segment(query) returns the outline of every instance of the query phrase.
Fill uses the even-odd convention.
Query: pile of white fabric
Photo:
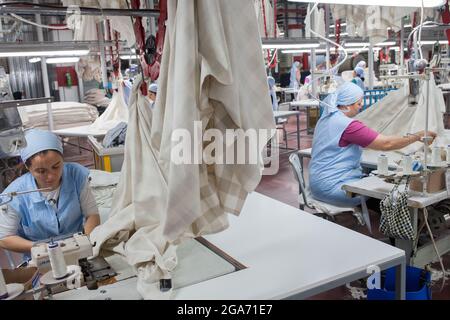
[[[107,97],[106,96],[105,90],[101,89],[89,89],[85,94],[83,98],[83,102],[94,106],[102,107],[106,107],[111,103],[111,99]]]
[[[54,129],[61,129],[78,126],[89,125],[93,123],[98,117],[98,112],[96,108],[88,104],[75,102],[51,102],[53,119]],[[48,128],[48,117],[47,104],[38,104],[29,106],[19,107],[18,109],[24,128],[37,128],[47,130]]]
[[[215,1],[206,0],[190,1],[168,0],[167,28],[155,106],[151,110],[148,99],[140,94],[139,86],[142,79],[135,80],[130,100],[130,110],[123,165],[120,178],[109,219],[91,233],[90,239],[95,244],[94,253],[99,254],[101,249],[111,250],[124,256],[129,264],[136,268],[138,276],[137,290],[145,298],[162,298],[158,280],[171,278],[171,274],[177,264],[176,247],[183,240],[205,234],[222,231],[228,227],[228,213],[239,215],[248,193],[253,191],[259,183],[263,169],[261,153],[267,141],[275,132],[275,127],[263,60],[260,36],[252,2],[237,0]],[[174,139],[173,133],[184,133],[182,141],[189,144],[188,150],[200,156],[214,143],[200,141],[207,128],[224,135],[226,129],[253,129],[267,134],[266,138],[258,140],[255,151],[259,156],[255,164],[185,163],[176,164],[173,160],[173,152],[180,144],[179,137]],[[247,143],[239,147],[235,140],[215,143],[228,154],[236,149],[249,148]],[[200,140],[191,141],[188,137],[198,137],[200,133]]]
[[[427,92],[427,82],[422,80],[418,97],[418,105],[412,106],[408,103],[409,89],[409,85],[407,81],[402,88],[395,91],[390,91],[388,95],[378,102],[359,114],[354,118],[361,121],[371,128],[384,135],[390,135],[403,136],[409,133],[414,133],[425,129],[426,104]],[[434,141],[433,145],[442,147],[450,144],[450,139],[444,128],[443,115],[445,111],[445,104],[441,90],[437,87],[433,78],[430,80],[429,113],[428,127],[430,131],[436,132],[438,136]],[[405,154],[413,154],[423,150],[423,143],[417,142],[395,152]]]

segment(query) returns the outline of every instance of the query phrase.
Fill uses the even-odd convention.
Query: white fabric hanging
[[[388,38],[388,32],[387,28],[391,28],[395,33],[401,29],[401,21],[404,16],[408,16],[418,8],[397,7],[367,6],[349,5],[329,5],[334,19],[343,19],[347,22],[346,30],[351,37],[356,36],[356,32],[359,36],[368,37],[371,43],[374,44],[384,41]]]
[[[355,118],[361,121],[371,128],[384,135],[389,135],[402,136],[408,133],[414,133],[425,129],[426,102],[427,92],[427,85],[426,81],[421,81],[421,85],[418,97],[418,103],[415,107],[408,105],[409,87],[408,82],[405,82],[405,86],[395,91],[391,91],[387,96],[358,115]],[[441,90],[436,86],[433,76],[430,81],[429,114],[429,130],[436,132],[438,136],[432,145],[443,146],[447,146],[450,142],[444,128],[443,119],[443,114],[445,111],[445,104]],[[411,154],[421,150],[424,144],[420,142],[416,142],[396,152],[407,154]]]
[[[312,14],[314,18],[314,24],[312,27],[311,22],[311,15],[309,14],[311,9],[314,4],[309,4],[307,9],[308,13],[308,14],[305,20],[305,33],[307,38],[311,37],[312,38],[317,37],[317,36],[311,33],[311,28],[314,32],[318,33],[324,37],[325,37],[325,11],[323,8],[317,9],[314,10]]]
[[[139,293],[145,298],[163,298],[158,288],[158,279],[169,278],[177,262],[175,248],[183,239],[221,231],[228,227],[227,213],[239,214],[248,193],[254,190],[260,181],[263,166],[261,158],[256,164],[236,165],[176,164],[171,161],[171,151],[178,143],[172,140],[173,131],[183,129],[194,137],[195,121],[201,121],[200,135],[208,128],[214,128],[224,133],[226,129],[257,129],[276,132],[264,67],[259,32],[253,5],[250,1],[243,2],[239,0],[213,1],[209,0],[187,1],[168,0],[167,28],[156,101],[154,109],[150,108],[148,100],[139,93],[140,78],[135,80],[130,102],[130,114],[126,139],[124,161],[120,179],[109,220],[94,230],[90,237],[95,246],[94,251],[97,255],[101,248],[121,253],[137,269]],[[267,140],[259,141],[258,153],[262,152]],[[236,147],[234,143],[226,146],[228,152]],[[197,146],[205,147],[201,140]]]
[[[123,88],[122,83],[118,87],[118,91],[113,93],[112,99],[108,106],[102,115],[96,119],[94,123],[90,126],[89,130],[98,131],[107,131],[115,127],[121,122],[128,122],[128,113],[129,111],[127,105],[125,104]]]

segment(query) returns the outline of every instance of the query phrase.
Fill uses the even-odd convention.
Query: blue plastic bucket
[[[426,270],[410,266],[406,266],[406,300],[431,300],[431,289],[430,285],[431,281],[431,274]],[[382,289],[368,289],[367,294],[367,300],[395,300],[395,282],[396,268],[394,267],[382,272],[382,280],[384,276],[384,283],[381,284]]]

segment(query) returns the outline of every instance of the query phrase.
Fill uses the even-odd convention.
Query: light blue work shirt
[[[355,144],[351,144],[345,147],[340,147],[339,142],[344,131],[353,120],[346,116],[343,112],[336,108],[328,112],[326,107],[325,112],[319,120],[315,129],[313,141],[311,161],[309,167],[309,171],[310,187],[313,197],[321,201],[335,205],[342,206],[355,206],[361,203],[361,199],[358,197],[353,198],[347,197],[345,191],[341,189],[342,185],[351,181],[361,179],[362,175],[362,170],[360,165],[360,161],[362,153],[362,148]]]
[[[83,215],[80,202],[80,194],[88,179],[89,173],[88,169],[76,163],[65,163],[63,170],[58,202],[57,209],[39,192],[16,196],[8,205],[20,215],[20,221],[18,231],[18,235],[33,242],[68,234],[73,234],[83,230]],[[13,181],[4,192],[36,190],[38,187],[34,178],[29,172]]]

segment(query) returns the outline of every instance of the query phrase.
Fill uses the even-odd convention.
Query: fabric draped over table
[[[92,232],[91,237],[95,254],[99,254],[101,249],[114,251],[124,255],[129,263],[136,267],[138,276],[137,290],[145,298],[158,298],[167,297],[158,290],[158,279],[168,279],[177,262],[176,246],[184,239],[221,231],[228,227],[227,213],[238,215],[249,192],[253,191],[259,183],[263,168],[262,157],[254,164],[176,164],[171,161],[171,151],[179,141],[172,141],[172,133],[182,129],[193,137],[196,133],[194,122],[199,121],[200,135],[207,129],[216,129],[224,134],[226,129],[253,129],[266,131],[268,138],[258,141],[257,151],[260,156],[264,146],[275,131],[275,127],[263,60],[260,36],[252,2],[236,0],[213,1],[209,0],[187,1],[168,0],[167,30],[155,105],[151,110],[148,100],[138,92],[141,79],[136,79],[130,99],[130,110],[123,166],[110,217],[107,221]],[[237,148],[235,141],[226,145],[225,154]],[[207,144],[200,141],[197,147],[206,148]]]

